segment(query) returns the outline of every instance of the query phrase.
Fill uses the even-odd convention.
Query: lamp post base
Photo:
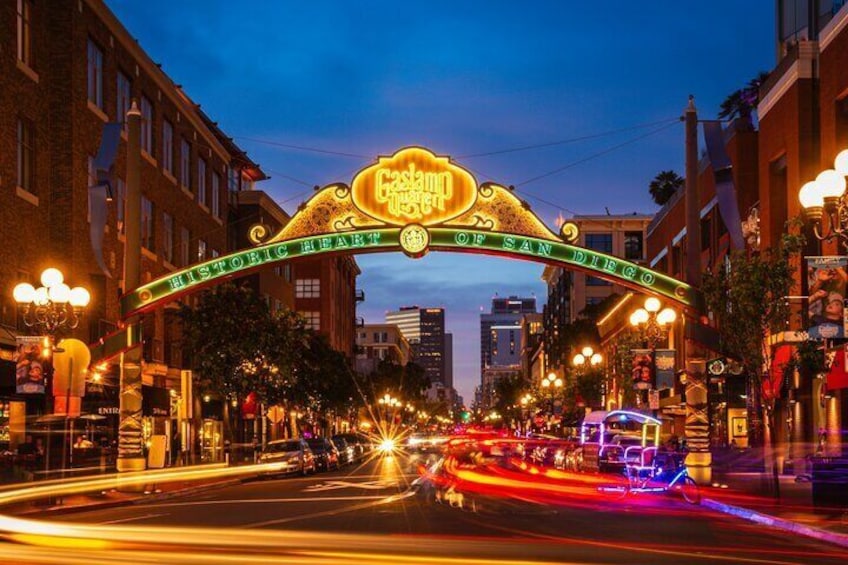
[[[123,472],[144,471],[146,468],[146,460],[142,457],[138,457],[134,458],[117,458],[116,467],[118,472]]]

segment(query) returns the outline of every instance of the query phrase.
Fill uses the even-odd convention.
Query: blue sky
[[[412,144],[426,145],[439,154],[450,154],[476,174],[477,180],[513,184],[546,222],[552,223],[557,214],[655,212],[646,186],[660,169],[683,169],[683,128],[673,122],[693,93],[702,117],[714,117],[723,98],[774,63],[774,3],[770,0],[653,1],[418,2],[147,0],[107,0],[108,5],[156,62],[273,177],[259,186],[292,212],[313,186],[349,179],[375,156]],[[479,314],[494,294],[536,294],[542,305],[545,294],[540,265],[487,257],[434,254],[416,262],[394,254],[359,257],[363,273],[358,282],[368,298],[358,311],[369,322],[381,322],[385,312],[403,304],[446,307],[448,329],[455,333],[455,386],[469,403],[479,378]],[[533,150],[476,157],[472,155],[613,132],[619,132]],[[354,157],[285,148],[255,141],[260,140],[350,154]]]

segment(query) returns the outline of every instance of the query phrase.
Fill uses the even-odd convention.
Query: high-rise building
[[[396,324],[410,344],[413,352],[415,362],[421,366],[433,385],[439,384],[449,388],[448,379],[448,372],[446,368],[446,355],[445,312],[443,308],[421,308],[417,306],[408,306],[386,314],[386,322],[390,324]]]
[[[444,383],[446,387],[453,388],[454,377],[453,372],[453,333],[445,333],[445,353],[444,357],[445,369],[445,376]]]
[[[522,338],[521,334],[522,318],[527,314],[536,314],[536,297],[524,298],[511,296],[507,298],[496,297],[492,299],[491,312],[480,314],[481,372],[481,389],[482,405],[489,408],[494,400],[494,386],[498,379],[521,371]]]
[[[536,312],[536,297],[524,298],[511,296],[507,298],[496,297],[492,299],[491,311],[480,315],[481,369],[493,365],[502,365],[503,356],[514,350],[520,354],[520,336],[515,328],[520,329],[521,319],[524,314]],[[513,332],[513,340],[515,347],[509,348],[509,331]],[[492,354],[496,349],[500,357],[497,363],[492,359]],[[497,347],[497,344],[504,338],[506,346]],[[500,335],[507,332],[502,338]],[[520,363],[516,359],[515,364]]]

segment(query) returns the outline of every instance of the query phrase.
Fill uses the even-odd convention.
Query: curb
[[[836,533],[790,521],[741,507],[730,505],[707,498],[702,498],[700,505],[710,509],[731,515],[768,527],[785,531],[844,547],[848,547],[848,535]]]
[[[92,511],[130,505],[142,505],[150,502],[161,501],[202,492],[209,490],[241,484],[245,479],[231,479],[170,491],[120,500],[109,500],[73,506],[59,506],[51,508],[29,510],[18,515],[24,516],[38,514],[61,515],[77,512]]]

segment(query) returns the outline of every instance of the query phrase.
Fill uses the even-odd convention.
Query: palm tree
[[[678,175],[674,170],[667,170],[659,172],[649,185],[649,191],[653,200],[657,205],[661,206],[668,202],[674,194],[684,183],[684,179]]]
[[[753,110],[757,105],[759,101],[759,90],[761,86],[769,76],[768,72],[761,71],[756,77],[749,81],[747,85],[741,89],[735,91],[726,97],[720,106],[719,119],[749,118]]]

